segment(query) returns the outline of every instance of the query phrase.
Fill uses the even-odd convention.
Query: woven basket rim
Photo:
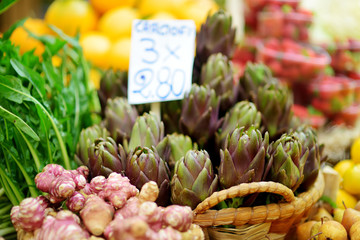
[[[297,197],[295,197],[290,201],[282,203],[273,203],[265,205],[250,207],[228,208],[217,210],[205,210],[211,208],[212,203],[210,205],[207,198],[197,206],[194,211],[194,223],[204,227],[227,225],[231,225],[240,226],[246,224],[256,224],[268,222],[280,221],[289,219],[290,220],[298,217],[303,214],[313,206],[319,199],[323,193],[325,185],[324,178],[322,171],[320,169],[316,180],[310,188],[305,192],[300,193]],[[247,187],[250,184],[239,184]],[[235,194],[232,192],[228,191],[227,194]],[[224,200],[223,195],[222,198],[215,200]],[[268,193],[272,191],[264,191]],[[219,193],[217,191],[214,196]],[[267,181],[262,183],[268,183]],[[249,192],[250,194],[255,192]]]

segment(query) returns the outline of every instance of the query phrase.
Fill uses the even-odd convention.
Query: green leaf
[[[13,76],[9,76],[9,75],[4,76],[0,75],[0,96],[1,96],[11,101],[21,104],[24,100],[31,101],[31,96],[28,90],[22,86],[22,84],[21,80]]]
[[[3,145],[3,147],[8,153],[11,157],[16,163],[18,166],[18,167],[22,173],[28,186],[29,186],[29,190],[32,197],[37,197],[38,195],[38,193],[37,193],[34,181],[28,174],[25,169],[20,162],[15,156],[14,153],[11,152],[10,147]]]
[[[27,79],[33,84],[39,95],[43,99],[44,99],[46,95],[45,86],[45,82],[43,78],[38,73],[19,62],[18,60],[14,59],[10,59],[10,62],[12,66],[19,76],[20,76]]]
[[[71,169],[69,158],[66,147],[59,130],[52,116],[40,102],[29,94],[19,82],[20,80],[11,76],[0,76],[0,96],[2,95],[8,99],[14,101],[19,101],[19,99],[24,100],[30,101],[38,105],[41,109],[46,115],[51,123],[55,132],[62,153],[65,169]]]
[[[61,30],[53,25],[49,25],[49,28],[54,31],[54,32],[58,34],[59,37],[66,41],[72,46],[75,48],[81,48],[79,42],[75,39],[67,35]]]
[[[18,116],[9,111],[1,106],[0,107],[0,116],[1,116],[6,119],[10,122],[13,123],[16,127],[36,141],[40,141],[40,139],[39,137],[31,127],[27,124]]]
[[[24,140],[29,150],[30,151],[35,163],[37,172],[40,172],[40,160],[38,156],[37,152],[34,148],[33,146],[23,133],[17,128],[17,129]]]
[[[1,0],[0,3],[0,14],[2,14],[4,12],[15,3],[18,1],[16,0]]]

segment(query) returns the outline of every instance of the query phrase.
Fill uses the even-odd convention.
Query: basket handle
[[[255,193],[259,193],[266,192],[271,193],[278,194],[284,197],[287,202],[291,202],[295,200],[295,197],[292,190],[280,183],[274,182],[268,181],[270,182],[261,182],[243,183],[233,187],[213,193],[213,194],[197,205],[193,212],[196,214],[202,213],[218,204],[226,199],[237,197],[240,197]]]

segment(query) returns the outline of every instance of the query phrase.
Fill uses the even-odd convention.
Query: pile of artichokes
[[[102,124],[82,130],[77,149],[76,161],[89,167],[91,177],[102,175],[107,176],[112,172],[117,172],[127,176],[133,185],[140,189],[148,181],[157,182],[160,192],[157,202],[164,207],[170,203],[190,206],[194,208],[202,201],[216,191],[243,183],[262,181],[277,181],[295,191],[300,188],[305,189],[313,183],[320,167],[322,147],[318,143],[316,133],[311,127],[300,125],[292,115],[293,98],[291,91],[274,77],[265,65],[248,63],[240,79],[236,78],[236,70],[231,60],[235,46],[234,41],[235,31],[231,26],[231,17],[221,10],[208,18],[198,34],[192,87],[182,101],[161,102],[161,119],[152,112],[146,111],[147,106],[131,106],[126,99],[126,73],[114,73],[110,71],[102,77],[99,93],[103,108],[102,113],[104,117]]]

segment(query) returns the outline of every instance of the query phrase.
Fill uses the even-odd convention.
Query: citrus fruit
[[[207,16],[213,14],[218,8],[217,4],[212,1],[208,0],[202,0],[198,1],[192,1],[188,2],[184,8],[177,14],[179,14],[179,18],[184,19],[190,19],[194,20],[197,30],[200,30],[201,25],[206,21]]]
[[[90,68],[89,77],[91,82],[97,90],[98,89],[100,88],[101,73],[97,70],[92,68],[91,70]]]
[[[150,19],[155,20],[173,20],[177,18],[172,14],[168,12],[158,12],[153,15],[151,15]]]
[[[356,164],[352,167],[351,167],[344,172],[343,179],[343,189],[352,194],[360,194],[360,164]]]
[[[67,34],[74,37],[79,30],[81,34],[82,33],[95,29],[97,20],[97,16],[94,10],[90,4],[86,1],[82,0],[56,0],[51,3],[45,14],[45,21],[50,24],[54,25],[62,30]]]
[[[42,19],[30,18],[28,18],[24,23],[24,25],[19,27],[15,29],[10,38],[10,39],[15,45],[19,45],[20,47],[20,53],[24,53],[30,50],[35,49],[34,53],[38,56],[40,56],[44,51],[44,45],[38,40],[34,38],[29,35],[25,28],[34,34],[38,36],[44,35],[50,33],[50,30],[46,25]]]
[[[124,71],[128,70],[129,64],[131,40],[130,38],[123,38],[113,43],[112,47],[110,49],[108,58],[110,67]]]
[[[346,191],[341,189],[339,189],[337,194],[336,201],[337,207],[341,209],[344,209],[345,207],[346,206],[348,208],[354,208],[357,202],[357,199],[352,195]],[[343,205],[343,201],[344,203]]]
[[[131,35],[132,21],[138,18],[138,14],[136,10],[132,8],[128,7],[118,8],[109,11],[104,14],[99,20],[98,29],[109,37],[114,40],[125,37],[130,37]]]
[[[351,147],[350,155],[352,160],[356,163],[360,163],[360,138],[357,138],[353,143]]]
[[[107,36],[100,32],[91,32],[84,34],[80,39],[80,45],[82,46],[84,55],[86,59],[96,66],[104,68],[106,68],[109,66],[107,57],[112,43],[111,42],[109,38]]]
[[[139,7],[139,13],[144,17],[155,14],[155,13],[165,11],[165,12],[169,12],[173,14],[177,12],[177,8],[182,8],[182,6],[184,6],[187,1],[188,0],[141,0],[138,9]]]
[[[105,0],[107,1],[101,0],[90,0],[90,2],[93,7],[98,13],[102,14],[110,10],[115,8],[128,6],[133,7],[136,1],[137,0]]]
[[[351,160],[346,159],[348,160],[343,160],[339,162],[334,166],[334,170],[338,172],[341,177],[343,177],[343,176],[345,172],[345,171],[354,166],[354,162]]]

